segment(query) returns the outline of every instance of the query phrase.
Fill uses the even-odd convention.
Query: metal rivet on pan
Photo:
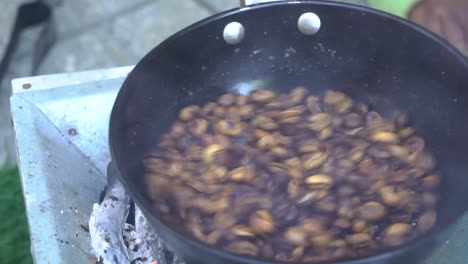
[[[225,26],[223,34],[224,40],[229,44],[234,45],[240,43],[243,39],[245,35],[245,30],[242,24],[241,24],[237,22],[231,22]]]
[[[298,20],[298,27],[301,32],[306,35],[312,35],[316,33],[320,30],[321,24],[320,18],[314,13],[309,12],[301,15]]]

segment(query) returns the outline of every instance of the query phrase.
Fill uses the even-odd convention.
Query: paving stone
[[[160,1],[152,2],[139,8],[108,21],[105,21],[96,27],[77,36],[60,41],[53,49],[47,57],[41,67],[39,73],[42,74],[77,71],[134,64],[150,50],[160,42],[177,31],[211,14],[207,9],[202,7],[195,1]],[[185,16],[176,16],[182,12]]]
[[[11,30],[15,21],[16,13],[17,8],[22,4],[29,1],[25,0],[1,0],[2,15],[0,15],[0,36],[2,36],[0,39],[0,56],[3,56],[4,50],[5,49],[10,36]]]
[[[93,69],[113,67],[132,64],[136,59],[131,57],[109,34],[108,29],[104,27],[100,27],[86,32],[75,37],[60,42],[55,45],[43,62],[39,70],[39,74],[45,74],[80,71]]]
[[[116,20],[112,27],[112,33],[123,46],[128,48],[131,53],[140,58],[144,55],[159,43],[169,36],[189,25],[211,15],[210,11],[200,5],[196,1],[190,0],[178,0],[176,1],[161,1],[150,4],[136,11],[121,17]]]
[[[97,25],[114,19],[119,16],[123,15],[149,3],[156,1],[152,0],[135,0],[131,1],[127,0],[103,0],[99,1],[93,0],[65,0],[54,6],[54,15],[57,22],[57,30],[60,38],[72,38],[79,34],[92,29]],[[155,0],[158,1],[168,1],[166,0]]]
[[[230,9],[235,8],[240,6],[240,1],[238,0],[198,0],[198,2],[199,2],[210,7],[210,9],[214,10],[217,12],[221,12]]]

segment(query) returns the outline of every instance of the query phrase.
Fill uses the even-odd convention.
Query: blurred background
[[[9,66],[5,71],[0,86],[0,199],[1,203],[0,210],[0,263],[32,263],[30,253],[27,222],[25,216],[20,181],[16,167],[14,135],[10,120],[9,99],[11,92],[11,80],[15,78],[36,75],[79,71],[121,66],[135,64],[152,48],[171,34],[199,20],[216,13],[238,6],[239,0],[66,0],[47,0],[41,1],[52,9],[51,19],[48,23],[29,27],[19,35],[15,53],[7,49],[19,6],[32,1],[18,0],[0,0],[2,11],[0,18],[0,55],[10,52],[11,60]],[[346,2],[366,4],[366,0],[351,0]],[[396,4],[400,0],[385,1]],[[465,0],[450,0],[450,2]]]

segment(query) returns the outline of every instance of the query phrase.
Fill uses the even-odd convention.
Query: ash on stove
[[[94,204],[92,213],[89,222],[89,231],[91,238],[91,244],[94,256],[90,259],[90,263],[117,264],[129,263],[134,264],[186,264],[183,260],[165,247],[139,208],[135,207],[134,214],[130,214],[131,219],[128,219],[131,206],[131,202],[123,186],[118,180],[116,176],[118,172],[112,162],[108,167],[107,171],[108,175],[108,184],[103,201],[99,204]]]

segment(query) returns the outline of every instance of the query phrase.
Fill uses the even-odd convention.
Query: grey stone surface
[[[198,2],[202,4],[207,6],[210,10],[214,11],[219,12],[238,7],[240,6],[240,0],[198,0]]]
[[[140,7],[111,19],[105,20],[82,33],[73,37],[68,36],[57,44],[46,59],[40,69],[40,74],[77,71],[134,64],[150,50],[160,42],[177,31],[211,14],[208,10],[194,1],[179,1],[153,1]],[[185,14],[182,16],[174,16],[179,13]]]
[[[39,74],[46,74],[78,71],[118,66],[131,64],[135,61],[133,57],[128,54],[123,46],[116,42],[115,37],[109,35],[107,27],[100,27],[87,31],[75,37],[61,41],[55,45],[43,62],[39,70]]]
[[[2,36],[0,39],[0,56],[2,56],[8,41],[8,36],[10,35],[11,31],[13,25],[17,7],[24,3],[29,1],[26,0],[0,0],[0,4],[2,9],[2,13],[0,16],[0,36]]]
[[[58,3],[54,9],[54,15],[56,19],[58,32],[61,39],[65,39],[77,37],[77,35],[81,34],[96,27],[98,25],[109,22],[123,15],[127,14],[152,2],[166,1],[168,0],[137,0],[133,1],[125,0],[102,0],[98,1],[94,0],[65,0]]]
[[[136,11],[117,19],[110,28],[110,31],[121,44],[138,59],[145,55],[149,51],[164,39],[191,24],[210,15],[209,11],[201,6],[196,1],[188,0],[182,1],[161,1],[150,4]]]

